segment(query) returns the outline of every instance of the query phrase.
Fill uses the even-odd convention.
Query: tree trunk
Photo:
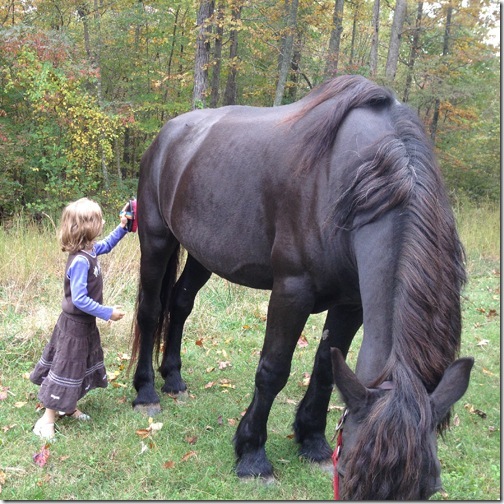
[[[220,76],[222,57],[222,49],[224,28],[223,24],[224,16],[224,4],[221,0],[218,5],[217,9],[216,30],[216,34],[214,46],[211,89],[210,103],[210,107],[213,108],[217,107],[219,99]]]
[[[373,16],[372,20],[373,32],[371,44],[370,61],[370,74],[373,79],[376,75],[377,72],[378,58],[379,28],[380,0],[374,0],[373,11]]]
[[[421,0],[417,5],[417,13],[414,34],[413,32],[413,36],[408,64],[408,71],[403,98],[403,102],[408,103],[413,77],[414,69],[415,62],[420,48],[419,44],[421,31],[421,27],[423,14],[423,3]]]
[[[297,25],[298,0],[292,0],[290,6],[288,24],[288,31],[285,38],[285,42],[277,86],[273,106],[281,105],[288,74],[291,66],[294,42],[294,35],[296,31]]]
[[[444,36],[442,58],[449,54],[449,44],[451,32],[451,22],[453,10],[453,6],[449,3],[447,10],[445,29]],[[441,100],[438,98],[435,99],[433,115],[430,130],[431,139],[434,145],[435,143],[437,130],[439,118],[439,112]],[[442,80],[438,78],[439,83]]]
[[[335,76],[337,73],[341,37],[343,29],[343,18],[344,0],[335,0],[335,6],[333,16],[333,27],[331,33],[329,44],[328,55],[324,75],[325,79]]]
[[[200,0],[200,5],[197,17],[197,24],[199,28],[196,43],[195,63],[193,96],[192,105],[193,109],[200,108],[204,108],[206,104],[206,96],[208,88],[208,68],[210,53],[210,44],[208,34],[211,29],[209,22],[209,18],[213,15],[214,5],[213,0]]]
[[[360,2],[354,2],[354,13],[352,26],[351,45],[350,49],[349,66],[351,68],[354,62],[355,52],[355,46],[357,34],[357,28],[358,20],[359,16]]]
[[[223,101],[223,105],[234,105],[237,101],[237,84],[236,79],[237,75],[238,53],[238,37],[239,31],[236,29],[232,29],[230,33],[230,42],[229,65],[228,77],[227,79],[225,93]],[[232,25],[236,27],[239,23],[241,18],[242,5],[241,2],[236,2],[232,8]]]
[[[399,56],[401,37],[404,22],[406,17],[407,5],[407,0],[397,0],[394,14],[391,32],[390,41],[385,72],[386,78],[391,82],[393,82],[395,78]]]
[[[292,85],[288,88],[288,99],[289,103],[296,101],[297,92],[298,88],[300,63],[302,54],[302,48],[303,42],[301,33],[298,33],[297,40],[294,46],[291,68],[291,81]]]

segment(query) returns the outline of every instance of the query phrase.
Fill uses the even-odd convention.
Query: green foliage
[[[164,122],[191,109],[194,76],[197,3],[187,0],[159,0],[155,2],[134,2],[121,0],[96,7],[92,1],[32,0],[30,9],[23,9],[21,3],[11,2],[0,7],[0,153],[5,181],[0,190],[0,218],[22,208],[33,210],[57,210],[63,201],[111,190],[115,175],[124,181],[137,178],[140,158]],[[496,2],[423,2],[419,48],[413,68],[409,66],[418,3],[410,0],[402,37],[397,75],[391,83],[384,76],[394,3],[381,2],[378,81],[390,85],[401,99],[411,78],[408,103],[418,111],[428,131],[431,125],[437,104],[440,114],[436,134],[436,146],[449,189],[477,200],[483,198],[499,199],[500,136],[499,53],[490,34],[498,24],[500,14]],[[209,79],[219,67],[216,88],[222,102],[231,68],[236,70],[237,104],[271,106],[275,92],[283,41],[287,32],[285,2],[221,0],[222,18],[215,14],[206,21],[209,28],[208,43],[210,48]],[[287,81],[283,104],[297,100],[323,80],[333,22],[334,0],[300,0],[294,49],[297,58]],[[373,0],[359,0],[344,3],[343,28],[337,72],[369,75],[369,59],[372,31]],[[453,8],[448,51],[444,55],[444,37],[448,5]],[[223,31],[220,67],[214,49],[220,27]],[[238,35],[238,54],[232,57],[229,50],[232,32]],[[232,17],[237,8],[241,18]]]

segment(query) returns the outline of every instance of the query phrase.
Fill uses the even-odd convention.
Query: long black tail
[[[161,309],[154,333],[154,345],[156,361],[158,361],[163,334],[167,334],[170,322],[170,309],[169,309],[172,292],[178,276],[181,250],[179,243],[170,258],[162,281],[160,295]],[[132,333],[131,356],[128,371],[137,360],[140,346],[141,337],[142,337],[138,322],[138,310],[142,295],[141,283],[139,283],[138,292],[135,306],[134,325]]]

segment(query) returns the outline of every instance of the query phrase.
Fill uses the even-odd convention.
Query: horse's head
[[[441,489],[440,466],[437,455],[437,426],[447,415],[451,407],[465,392],[468,386],[470,373],[474,360],[470,358],[459,359],[448,367],[436,389],[429,395],[420,380],[404,369],[394,376],[394,384],[372,389],[365,387],[347,365],[339,349],[331,348],[334,380],[348,408],[342,435],[342,447],[337,469],[340,475],[340,488],[342,498],[350,500],[425,500]]]

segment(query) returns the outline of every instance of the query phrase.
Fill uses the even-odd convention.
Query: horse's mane
[[[395,132],[382,138],[364,154],[353,172],[353,178],[335,205],[333,216],[337,228],[350,230],[375,220],[391,209],[400,208],[397,243],[400,247],[395,275],[391,352],[382,375],[376,380],[376,385],[385,380],[393,380],[394,388],[375,404],[359,429],[359,437],[347,459],[345,489],[352,498],[359,500],[397,496],[407,499],[418,486],[422,472],[431,470],[432,454],[428,453],[422,437],[434,427],[428,395],[438,384],[445,370],[459,353],[461,328],[460,291],[466,280],[463,249],[458,237],[453,216],[432,147],[417,116],[407,107],[394,101],[391,93],[361,78],[350,77],[338,79],[328,84],[307,101],[304,110],[340,93],[325,120],[304,137],[313,142],[304,158],[305,167],[325,154],[333,143],[342,120],[356,106],[388,107]],[[437,427],[441,433],[448,425],[449,415]],[[401,440],[397,440],[397,432],[401,432]]]
[[[394,94],[389,90],[379,86],[359,75],[345,75],[325,82],[313,90],[299,102],[302,106],[297,112],[288,116],[283,122],[290,124],[295,124],[306,117],[308,121],[303,121],[302,126],[303,133],[298,143],[298,152],[302,154],[298,160],[298,170],[303,171],[315,166],[327,153],[333,145],[339,128],[350,111],[355,108],[365,106],[372,106],[376,107],[390,105],[394,100]],[[331,102],[331,107],[325,107],[323,116],[314,120],[310,120],[310,113],[318,113],[318,106],[329,101]]]
[[[455,222],[437,163],[429,141],[417,116],[406,106],[397,104],[389,110],[396,134],[382,138],[373,158],[359,166],[352,182],[337,202],[334,213],[338,227],[349,228],[371,222],[392,208],[401,207],[400,240],[401,245],[395,279],[392,349],[388,365],[378,382],[390,377],[398,363],[411,369],[421,379],[429,393],[437,386],[445,370],[457,356],[460,346],[461,321],[460,304],[460,291],[466,280],[463,249],[456,230]],[[363,221],[358,216],[366,216]]]
[[[303,121],[304,137],[300,143],[304,168],[315,165],[331,148],[344,118],[356,107],[387,107],[396,133],[386,135],[366,153],[362,153],[360,165],[355,167],[353,179],[336,203],[333,215],[336,227],[349,229],[377,219],[388,210],[400,207],[403,214],[401,249],[396,273],[393,342],[389,365],[380,379],[386,379],[399,362],[411,369],[421,379],[429,393],[434,390],[445,370],[457,356],[460,345],[461,320],[460,309],[460,291],[466,280],[463,249],[459,239],[439,168],[430,142],[418,117],[409,107],[399,104],[391,91],[381,87],[360,76],[342,76],[324,83],[301,100],[302,108],[287,121],[298,121],[315,111],[320,104],[333,100],[316,121]]]

